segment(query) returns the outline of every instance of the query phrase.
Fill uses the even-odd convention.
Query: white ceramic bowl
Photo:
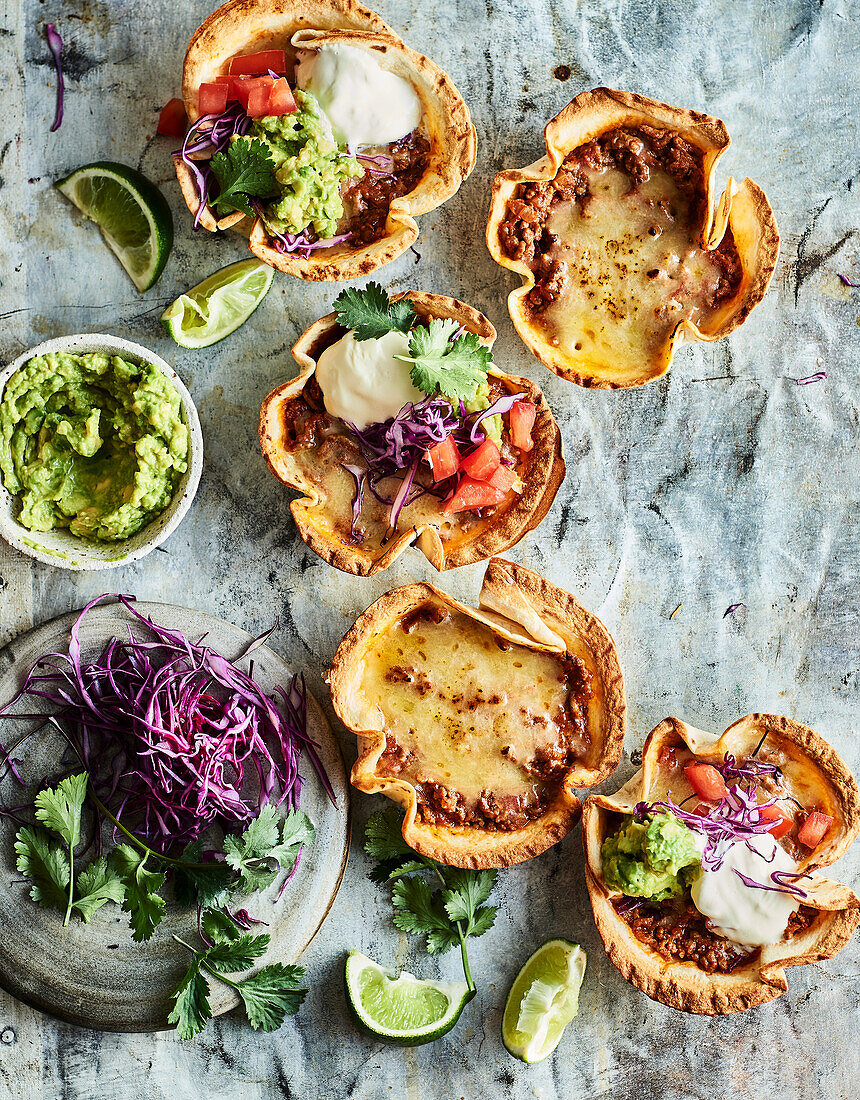
[[[56,338],[45,342],[24,353],[0,372],[0,401],[8,379],[34,357],[51,352],[116,354],[130,360],[152,364],[168,378],[181,396],[184,418],[189,430],[189,462],[170,503],[162,513],[130,538],[116,542],[99,543],[82,540],[63,528],[47,532],[31,531],[17,522],[18,501],[7,492],[0,476],[0,535],[15,548],[42,562],[61,568],[76,570],[98,570],[121,566],[142,558],[165,540],[184,518],[196,493],[203,466],[203,440],[196,408],[185,386],[168,363],[143,346],[109,335],[94,333],[85,333]]]

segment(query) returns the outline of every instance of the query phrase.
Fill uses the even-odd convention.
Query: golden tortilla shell
[[[715,198],[714,179],[716,164],[731,142],[723,121],[635,94],[601,87],[579,95],[545,126],[547,155],[525,168],[502,171],[495,177],[486,232],[487,245],[495,262],[521,276],[523,284],[508,295],[508,308],[516,330],[532,354],[562,378],[583,386],[610,389],[638,386],[658,378],[669,369],[676,344],[685,341],[716,341],[738,328],[763,297],[771,279],[779,252],[779,236],[774,216],[763,190],[747,178],[738,187],[730,177],[722,196]],[[681,322],[671,335],[667,346],[650,359],[625,362],[619,355],[612,362],[575,356],[552,344],[545,327],[533,318],[525,299],[535,284],[534,274],[525,263],[508,257],[500,245],[499,230],[505,216],[507,203],[521,183],[553,179],[568,152],[617,127],[643,124],[674,131],[704,152],[703,169],[706,213],[701,231],[700,247],[712,250],[720,243],[728,226],[732,231],[741,262],[742,278],[735,295],[723,303],[701,328],[689,320]]]
[[[582,806],[574,790],[593,786],[608,777],[617,767],[623,743],[626,707],[623,678],[614,641],[602,622],[570,595],[529,569],[495,557],[488,563],[479,599],[480,611],[462,604],[430,584],[416,583],[389,591],[362,614],[340,644],[328,673],[334,708],[341,720],[358,738],[359,755],[350,775],[353,786],[367,793],[382,793],[406,809],[402,837],[416,851],[445,864],[476,869],[507,866],[535,857],[563,838],[577,824]],[[417,817],[417,791],[407,780],[377,775],[376,767],[386,744],[386,730],[380,726],[380,711],[363,700],[362,687],[366,652],[374,639],[432,596],[490,628],[509,641],[539,650],[581,657],[592,672],[594,695],[588,706],[592,747],[587,759],[567,770],[546,812],[523,828],[510,832],[465,826],[423,824]],[[504,684],[506,655],[498,650],[498,683]]]
[[[612,814],[630,814],[639,800],[652,801],[660,751],[672,745],[687,745],[700,759],[722,759],[727,751],[737,757],[753,753],[764,734],[768,745],[785,754],[802,775],[807,801],[811,797],[835,820],[826,838],[799,865],[799,870],[812,872],[829,865],[845,853],[860,830],[860,796],[855,781],[839,755],[816,732],[786,717],[753,713],[735,722],[718,738],[698,730],[677,719],[667,718],[651,731],[644,746],[642,769],[613,796],[594,795],[586,801],[583,813],[583,841],[585,852],[587,885],[597,927],[609,957],[622,976],[653,999],[682,1011],[710,1015],[730,1014],[766,1003],[787,991],[786,968],[831,958],[847,944],[860,923],[860,899],[847,887],[816,875],[800,883],[809,896],[802,903],[821,912],[806,931],[778,944],[763,947],[750,963],[726,974],[708,974],[692,962],[671,962],[639,941],[611,903],[617,892],[610,891],[602,879],[601,846],[619,822]]]
[[[423,104],[422,130],[431,144],[428,167],[414,191],[391,201],[384,236],[372,244],[352,248],[348,242],[311,252],[309,259],[275,250],[261,220],[234,213],[217,220],[207,206],[198,224],[211,231],[234,227],[250,238],[249,249],[267,264],[299,278],[322,281],[350,280],[369,274],[407,250],[419,236],[415,217],[434,209],[454,195],[475,165],[476,137],[467,106],[448,75],[427,58],[410,49],[375,13],[352,0],[231,0],[216,11],[194,33],[184,61],[182,93],[189,120],[198,119],[197,96],[198,85],[226,72],[231,57],[270,48],[309,49],[339,41],[368,52],[386,69],[411,82]],[[179,158],[174,159],[179,184],[190,211],[196,215],[198,200],[191,171]]]
[[[269,468],[285,485],[305,495],[289,505],[302,539],[315,553],[340,570],[366,577],[386,569],[413,543],[438,571],[475,563],[509,549],[544,519],[565,476],[561,434],[542,392],[527,379],[492,371],[510,392],[522,392],[538,407],[533,432],[534,447],[529,454],[522,494],[515,495],[506,510],[452,538],[441,539],[435,525],[427,523],[402,532],[386,546],[346,545],[328,520],[325,495],[305,477],[285,445],[283,405],[301,392],[316,369],[316,357],[344,333],[333,312],[306,329],[293,348],[293,354],[301,369],[300,375],[269,393],[261,408],[259,431],[262,454]],[[410,291],[395,298],[409,297],[420,319],[451,318],[478,336],[491,348],[497,333],[486,317],[468,305],[450,297]],[[458,527],[457,514],[445,518]]]

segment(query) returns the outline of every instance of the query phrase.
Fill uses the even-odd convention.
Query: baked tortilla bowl
[[[462,604],[430,584],[418,583],[391,590],[364,612],[341,642],[328,674],[335,712],[357,738],[359,753],[350,782],[362,792],[383,794],[406,809],[402,836],[413,849],[442,863],[465,868],[505,867],[535,857],[563,838],[579,821],[581,806],[575,789],[596,785],[616,770],[623,742],[626,709],[622,674],[614,642],[603,624],[570,595],[528,569],[496,557],[487,566],[477,609]],[[528,760],[551,759],[551,742],[565,727],[556,707],[560,682],[546,671],[560,666],[584,676],[576,689],[577,725],[561,735],[560,743],[571,751],[559,753],[551,770],[542,774]],[[518,811],[539,785],[543,793],[527,814]],[[458,813],[436,812],[460,799]],[[469,810],[469,791],[481,795]],[[480,790],[484,784],[496,784],[499,790]]]
[[[816,732],[789,718],[765,714],[751,714],[736,721],[719,737],[697,730],[674,718],[667,718],[650,732],[644,747],[642,768],[614,796],[592,795],[583,810],[583,838],[587,886],[597,927],[608,956],[624,978],[653,999],[681,1011],[709,1015],[728,1015],[767,1003],[787,991],[786,968],[830,959],[848,943],[860,923],[860,900],[848,887],[828,880],[816,872],[845,854],[860,829],[860,799],[856,783],[841,758]],[[753,953],[749,962],[727,973],[707,973],[694,962],[674,962],[638,940],[611,902],[621,895],[607,887],[602,876],[601,848],[604,840],[619,827],[621,815],[632,814],[637,803],[663,797],[667,788],[660,781],[660,758],[674,748],[692,750],[699,760],[721,760],[728,751],[737,759],[753,754],[764,738],[765,747],[779,758],[790,790],[819,805],[834,821],[825,839],[799,862],[798,871],[809,872],[812,878],[799,880],[807,895],[802,904],[818,912],[805,931]]]
[[[272,473],[290,489],[304,494],[289,505],[302,540],[333,567],[361,576],[371,576],[389,567],[410,545],[415,545],[438,571],[483,561],[513,546],[544,519],[565,476],[561,434],[542,392],[527,379],[490,371],[490,384],[507,393],[522,393],[538,408],[532,435],[534,446],[517,467],[522,481],[522,492],[511,491],[504,502],[482,518],[469,514],[443,515],[435,498],[426,497],[404,508],[396,533],[385,542],[386,523],[379,514],[370,524],[366,545],[350,541],[351,508],[354,480],[340,466],[344,459],[355,461],[354,456],[330,446],[328,463],[320,459],[309,464],[303,451],[294,449],[288,412],[314,381],[316,362],[323,350],[345,334],[333,312],[310,326],[294,344],[293,355],[302,370],[296,378],[272,391],[262,403],[259,431],[262,454]],[[497,332],[483,314],[454,298],[412,291],[394,298],[409,297],[420,322],[435,318],[452,318],[492,348]],[[376,507],[367,493],[367,506]]]
[[[198,120],[197,94],[200,84],[226,73],[232,56],[274,48],[287,50],[288,65],[298,51],[339,43],[365,51],[385,69],[411,82],[422,103],[423,113],[420,129],[431,145],[426,169],[413,190],[391,200],[383,237],[369,244],[350,247],[351,241],[315,250],[305,259],[297,253],[282,253],[275,248],[262,221],[235,212],[218,219],[207,206],[202,213],[198,224],[209,231],[233,228],[249,238],[249,249],[263,261],[281,271],[307,280],[328,281],[352,280],[372,272],[406,251],[417,240],[418,228],[414,218],[439,206],[454,194],[473,169],[476,156],[476,135],[467,106],[449,76],[427,58],[409,48],[376,14],[352,0],[229,0],[202,24],[191,39],[184,61],[182,93],[189,122]],[[191,171],[179,158],[173,157],[182,194],[192,214],[197,213],[198,195]]]
[[[719,340],[739,327],[764,296],[778,257],[779,237],[773,213],[763,190],[748,178],[738,185],[730,178],[721,195],[715,189],[715,169],[731,141],[722,120],[631,93],[601,87],[578,95],[545,127],[546,155],[527,167],[499,172],[494,181],[486,233],[487,246],[495,262],[521,276],[522,285],[508,295],[508,308],[516,330],[532,354],[562,378],[583,386],[610,389],[638,386],[659,377],[668,371],[676,345],[685,342]],[[503,246],[500,236],[509,202],[522,194],[525,184],[556,179],[566,155],[615,129],[644,126],[672,133],[701,153],[700,194],[692,216],[698,223],[696,244],[706,253],[715,253],[728,233],[736,246],[740,277],[729,296],[697,321],[681,320],[645,354],[629,354],[621,343],[613,355],[599,354],[580,343],[564,347],[529,304],[536,281],[535,271],[522,259],[514,259]],[[646,240],[643,229],[631,229],[637,250]],[[589,298],[603,293],[596,284],[590,283]],[[606,302],[604,313],[613,315],[617,303]],[[629,303],[621,300],[620,310],[629,311]],[[606,322],[611,333],[615,321]],[[630,290],[619,290],[620,299]]]

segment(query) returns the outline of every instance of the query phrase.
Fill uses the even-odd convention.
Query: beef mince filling
[[[638,940],[668,959],[694,963],[707,973],[729,973],[754,959],[760,949],[750,950],[721,936],[709,928],[706,918],[696,910],[689,895],[657,903],[645,902],[628,909],[630,899],[620,897],[612,900],[616,911],[629,926]],[[815,920],[818,911],[802,904],[790,917],[783,938],[787,940],[807,930]]]
[[[536,283],[526,299],[534,314],[543,313],[559,298],[578,293],[594,312],[605,312],[615,321],[627,321],[637,308],[630,303],[631,286],[650,299],[662,295],[665,303],[654,311],[669,329],[686,317],[696,320],[735,294],[741,278],[740,260],[730,229],[716,250],[703,253],[697,245],[704,213],[703,153],[680,135],[644,124],[634,129],[616,128],[569,152],[554,179],[521,185],[507,204],[506,215],[499,228],[500,246],[509,257],[525,262],[534,272]],[[665,256],[655,242],[664,234]],[[625,233],[621,221],[632,226]],[[599,208],[607,211],[602,222]]]
[[[464,614],[432,600],[410,613],[376,640],[368,656],[368,701],[377,704],[385,716],[386,745],[378,764],[378,774],[406,779],[417,791],[418,817],[422,822],[443,825],[466,825],[501,831],[520,829],[547,810],[566,772],[585,756],[591,744],[588,726],[588,701],[593,697],[592,676],[581,658],[544,653],[510,642]]]
[[[389,207],[393,199],[408,194],[416,188],[429,162],[430,144],[426,137],[415,131],[389,147],[388,152],[392,159],[392,173],[383,173],[372,170],[374,166],[366,164],[364,176],[345,185],[342,190],[342,198],[351,214],[348,227],[353,236],[353,243],[368,245],[384,236]]]

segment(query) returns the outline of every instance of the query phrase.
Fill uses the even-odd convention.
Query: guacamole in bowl
[[[169,365],[143,347],[109,336],[87,334],[50,341],[24,354],[0,374],[0,534],[16,547],[40,560],[66,568],[103,568],[139,559],[171,533],[189,508],[202,470],[202,442],[197,415],[189,394]]]

